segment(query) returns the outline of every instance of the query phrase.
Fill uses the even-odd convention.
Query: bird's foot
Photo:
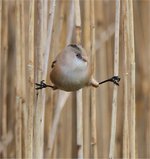
[[[36,83],[34,84],[38,87],[35,88],[36,90],[41,89],[48,87],[51,87],[53,90],[58,89],[54,86],[48,85],[45,83],[44,84],[44,80],[43,79],[40,83]]]
[[[98,84],[100,84],[108,82],[112,82],[116,85],[119,86],[119,84],[120,78],[117,76],[113,76],[113,77],[103,81]]]
[[[117,76],[113,76],[110,80],[110,81],[119,86],[119,82],[121,78]]]

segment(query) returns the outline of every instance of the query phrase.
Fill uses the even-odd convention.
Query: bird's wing
[[[54,67],[57,61],[56,60],[52,62],[51,68],[55,68]]]

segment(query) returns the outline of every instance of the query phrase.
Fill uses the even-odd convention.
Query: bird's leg
[[[35,88],[36,90],[41,89],[48,87],[50,87],[54,90],[58,88],[55,86],[47,85],[46,82],[45,84],[43,79],[40,83],[36,83],[34,84],[38,87]]]
[[[117,76],[113,76],[113,77],[103,81],[99,83],[99,85],[107,82],[112,82],[118,86],[119,86],[119,84],[120,78]]]

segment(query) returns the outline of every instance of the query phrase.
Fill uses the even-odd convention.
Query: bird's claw
[[[43,79],[40,83],[39,85],[39,83],[35,83],[36,86],[39,86],[35,88],[36,90],[44,88],[48,87],[47,86],[44,82],[44,81]]]
[[[114,76],[109,80],[112,82],[118,86],[119,86],[119,84],[120,78],[118,76]]]

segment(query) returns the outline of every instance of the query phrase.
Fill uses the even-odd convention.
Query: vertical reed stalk
[[[67,157],[71,158],[72,157],[73,147],[72,145],[73,141],[73,137],[74,129],[76,125],[73,124],[74,118],[73,119],[74,115],[75,114],[76,116],[75,110],[76,110],[75,106],[74,108],[75,104],[74,105],[73,107],[73,102],[71,100],[70,103],[68,105],[66,113],[67,114],[66,119],[68,121],[65,133],[67,131],[68,133],[68,129],[72,128],[71,129],[69,135],[68,141],[67,144],[68,146],[66,148],[66,154],[67,152],[66,157],[69,158]],[[70,6],[69,12],[68,19],[66,23],[67,27],[67,30],[66,35],[67,33],[66,41],[66,45],[70,44],[71,42],[72,44],[73,30],[74,32],[75,20],[75,13],[74,0],[71,0],[69,3],[69,8]],[[72,92],[71,96],[74,96]],[[70,99],[73,100],[73,98]]]
[[[43,134],[44,128],[44,118],[46,99],[46,90],[42,90],[41,93],[42,93],[38,104],[37,107],[36,112],[37,110],[37,115],[35,117],[35,124],[36,134],[35,138],[38,139],[40,136],[40,143],[42,143],[42,150],[41,152],[41,148],[39,144],[37,146],[35,143],[36,147],[34,155],[35,156],[39,157],[40,154],[40,157],[43,157],[43,143],[44,138]],[[52,32],[54,20],[55,10],[56,0],[52,0],[50,4],[50,9],[49,14],[50,14],[48,22],[48,33],[47,38],[45,42],[44,51],[44,59],[42,71],[42,79],[45,80],[47,79],[48,63],[50,51],[51,46]],[[39,127],[39,123],[42,130],[40,133],[38,131]],[[43,19],[45,18],[47,17],[43,17]],[[44,45],[43,43],[42,45]],[[41,121],[42,119],[42,123]],[[41,64],[42,66],[42,63]]]
[[[81,158],[79,159],[83,158],[83,108],[82,103],[83,105],[82,100],[82,90],[79,90],[77,93],[77,97],[76,95],[77,99],[77,146],[78,158]]]
[[[135,120],[136,111],[135,98],[135,58],[134,41],[134,27],[133,10],[133,0],[130,0],[128,4],[128,25],[129,23],[128,31],[129,39],[128,37],[129,45],[129,50],[130,56],[129,54],[130,62],[130,82],[131,80],[130,89],[130,123],[130,152],[131,158],[136,158],[136,154],[135,139],[136,141],[135,134],[136,123]]]
[[[68,24],[68,33],[67,37],[66,42],[67,45],[71,43],[73,33],[74,25],[74,19],[75,13],[74,4],[74,0],[71,0],[70,3],[70,13],[69,11],[70,15],[69,13]]]
[[[55,105],[55,110],[54,117],[50,133],[48,143],[48,150],[46,156],[46,157],[50,157],[52,156],[52,152],[53,150],[56,137],[57,133],[57,129],[58,127],[59,121],[63,107],[64,107],[67,100],[70,95],[70,93],[59,90],[58,92],[57,101]],[[74,17],[74,5],[72,1],[71,4],[72,10],[70,10],[70,15],[69,19],[70,23],[68,24],[69,28],[69,31],[67,37],[67,41],[68,45],[70,43],[72,38],[73,28],[73,26],[75,25],[71,24],[72,20]],[[60,28],[62,27],[62,23],[60,27]],[[59,30],[59,35],[60,33],[60,31],[62,30]],[[57,36],[59,36],[58,34]]]
[[[82,97],[82,89],[76,92],[78,93],[76,95],[77,99],[77,142],[78,150],[77,148],[78,158],[83,158],[83,112]],[[79,0],[74,0],[75,8],[75,23],[76,29],[75,27],[76,35],[76,42],[77,44],[81,44],[81,21],[80,6]]]
[[[88,54],[89,54],[91,47],[91,33],[90,24],[91,16],[90,18],[91,12],[91,5],[90,1],[92,0],[86,0],[86,2],[84,2],[84,10],[85,10],[84,15],[84,19],[83,23],[84,21],[83,25],[84,29],[83,31],[84,35],[83,39],[84,37],[83,41],[84,40],[85,49],[87,50]]]
[[[97,124],[96,119],[96,92],[95,88],[91,88],[91,157],[93,158],[97,158],[97,134],[96,129],[97,131],[96,122]],[[95,15],[94,11],[95,13],[94,4],[94,0],[91,0],[91,47],[92,45],[91,52],[91,57],[92,65],[94,72],[94,76],[95,74],[95,65],[96,67],[95,59],[96,61],[95,54]]]
[[[23,127],[22,125],[23,135],[24,135],[23,138],[24,147],[23,148],[23,157],[27,158],[27,146],[28,148],[27,141],[27,118],[28,120],[27,113],[26,96],[26,52],[25,47],[26,49],[25,40],[25,10],[24,1],[21,1],[21,18],[22,16],[21,21],[21,62],[22,68],[21,66],[22,70],[21,69],[22,73],[21,78],[22,84],[22,103],[23,111],[22,109],[23,117]]]
[[[2,43],[1,49],[0,51],[3,52],[3,56],[1,55],[2,60],[1,62],[2,70],[1,70],[2,72],[1,77],[2,83],[1,87],[2,91],[2,104],[1,102],[2,106],[2,136],[6,136],[7,134],[7,67],[8,69],[7,65],[8,59],[7,61],[8,55],[8,2],[4,1],[6,2],[1,2],[1,6],[3,6],[2,15],[3,13],[3,24],[0,24],[5,26],[6,27],[2,27],[2,38],[3,36],[1,43],[2,41],[1,45]],[[7,158],[7,149],[8,148],[4,149],[2,154],[3,158]]]
[[[2,53],[1,54],[2,48],[2,1],[0,1],[0,95],[1,93],[0,98],[0,105],[2,105]],[[2,135],[2,125],[1,127],[2,123],[2,118],[3,120],[2,113],[2,106],[0,108],[0,117],[1,115],[0,120],[0,135]],[[1,155],[0,155],[1,158],[3,156]],[[0,152],[1,154],[1,150]],[[2,151],[2,148],[1,149]]]
[[[52,0],[54,1],[51,1],[49,14],[50,14],[48,22],[48,32],[47,39],[45,45],[44,61],[43,68],[43,78],[41,78],[46,80],[47,75],[48,65],[49,54],[51,46],[52,34],[53,25],[54,21],[55,9],[56,4],[56,0]]]
[[[45,42],[47,37],[47,33],[48,25],[47,27],[48,19],[48,1],[47,0],[43,0],[43,31],[44,29],[43,34],[43,39]],[[43,41],[43,43],[44,43],[44,42]],[[44,46],[43,45],[43,47],[44,47]]]
[[[34,130],[33,147],[34,147],[33,156],[35,158],[43,158],[44,152],[44,123],[45,107],[45,103],[42,102],[46,99],[45,98],[46,94],[45,93],[46,90],[41,90],[37,93],[35,114],[34,123]],[[36,36],[36,40],[35,42],[37,47],[36,51],[37,63],[37,81],[41,81],[42,80],[42,76],[43,70],[42,71],[44,61],[43,61],[44,43],[44,32],[46,32],[46,30],[44,30],[44,26],[43,23],[45,18],[46,20],[46,17],[44,17],[44,10],[43,1],[37,1],[36,4],[37,11],[36,16],[37,14],[36,18],[39,19],[38,23],[35,25],[37,26],[35,30]]]
[[[27,124],[28,128],[27,133],[27,146],[28,144],[27,151],[27,156],[28,158],[32,158],[33,156],[33,117],[34,111],[33,113],[34,103],[34,98],[35,94],[34,89],[34,50],[34,20],[35,6],[35,2],[36,1],[32,0],[28,3],[30,4],[29,13],[29,51],[27,67],[28,77],[28,104],[27,102],[28,108],[27,106],[28,112],[28,120]]]
[[[122,0],[122,13],[123,25],[122,30],[123,34],[123,38],[122,42],[123,42],[124,60],[124,113],[123,130],[123,158],[127,158],[128,159],[129,157],[129,129],[128,122],[129,124],[128,117],[129,117],[128,114],[128,105],[129,107],[128,102],[129,104],[128,99],[129,101],[128,96],[128,86],[129,88],[128,83],[128,63],[127,52],[128,48],[127,37],[128,36],[127,29],[128,24],[127,23],[127,14],[128,0],[124,0],[123,2]]]
[[[48,150],[49,150],[46,155],[47,157],[51,157],[53,148],[54,146],[54,144],[56,136],[58,125],[61,113],[66,101],[68,98],[70,94],[70,93],[59,90],[57,100],[57,102],[55,106],[56,108],[54,116],[54,118],[51,129],[48,142]]]
[[[90,114],[89,116],[90,110],[90,93],[89,88],[85,88],[83,91],[83,99],[87,99],[85,100],[83,100],[83,115],[84,121],[83,126],[84,132],[83,130],[84,136],[83,134],[84,140],[83,144],[84,154],[84,158],[90,158],[90,152],[91,144],[90,146],[91,141],[90,134]],[[88,54],[88,56],[90,56],[89,54],[91,50],[91,36],[90,19],[90,0],[86,0],[86,3],[84,0],[84,13],[83,30],[83,37],[84,45],[85,49]]]
[[[2,51],[2,1],[0,1],[0,52]],[[0,91],[1,95],[2,93],[2,81],[1,83],[2,79],[2,53],[0,53]],[[2,100],[1,102],[2,98],[0,95],[0,103],[2,103]],[[0,110],[1,112],[1,107]],[[1,118],[0,121],[2,120]],[[1,132],[1,127],[0,130]]]
[[[21,158],[22,156],[22,80],[22,65],[21,60],[22,56],[21,49],[21,17],[21,4],[19,0],[16,0],[16,24],[17,28],[16,33],[16,125],[15,129],[16,147],[16,158]]]
[[[147,158],[150,157],[150,139],[149,141],[150,137],[150,123],[149,125],[150,121],[150,104],[149,106],[150,100],[150,87],[149,83],[150,79],[150,75],[149,73],[148,79],[148,83],[149,87],[148,92],[148,104],[147,106],[149,111],[146,112],[148,112],[147,117],[147,123],[146,138],[146,149],[147,153],[146,151],[146,156]],[[149,51],[148,58],[148,70],[146,71],[150,72],[150,64],[149,66],[150,60],[150,46],[148,43],[148,53]],[[150,26],[150,2],[148,2],[148,26]],[[147,41],[149,44],[150,38],[150,31],[148,27],[148,36]]]
[[[117,111],[117,98],[118,90],[118,86],[114,85],[113,94],[112,109],[112,113],[111,130],[111,134],[110,145],[109,158],[111,159],[115,157],[114,154],[115,156],[115,144],[116,128]],[[119,38],[120,22],[120,0],[116,0],[116,10],[115,27],[115,39],[114,56],[114,75],[116,75],[117,76],[119,72]]]
[[[75,27],[76,35],[76,42],[77,44],[81,44],[81,18],[80,9],[80,5],[79,0],[74,0],[75,8],[75,23],[76,29]]]

